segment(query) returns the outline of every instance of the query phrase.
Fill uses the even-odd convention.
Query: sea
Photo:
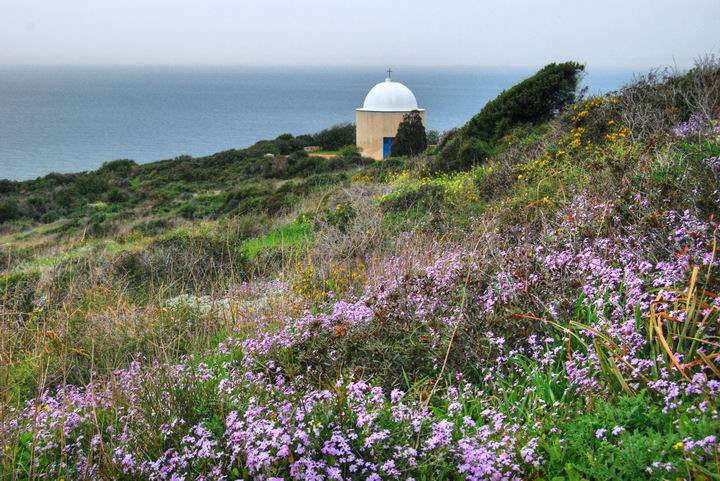
[[[386,67],[355,66],[0,66],[0,179],[22,180],[35,178],[53,172],[76,172],[96,169],[109,160],[132,159],[140,163],[171,158],[181,155],[201,156],[228,149],[246,147],[261,139],[272,139],[283,133],[300,134],[312,133],[336,124],[354,121],[355,112],[372,86],[384,80]],[[534,72],[537,68],[393,66],[392,78],[408,86],[427,113],[427,127],[441,132],[462,125],[498,94]],[[594,69],[588,66],[583,81],[588,92],[595,94],[616,90],[634,78],[634,69]]]

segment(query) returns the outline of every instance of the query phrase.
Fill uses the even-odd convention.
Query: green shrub
[[[8,221],[14,220],[20,217],[20,210],[17,202],[13,199],[8,199],[0,201],[0,224]]]
[[[178,208],[177,213],[182,217],[186,219],[191,219],[200,218],[201,216],[197,214],[199,206],[192,200],[191,200],[184,203]]]
[[[353,144],[351,145],[347,145],[338,149],[338,153],[340,157],[347,157],[356,159],[360,157],[361,155],[359,148]]]
[[[488,104],[456,133],[452,134],[441,140],[440,149],[441,161],[437,163],[437,167],[444,167],[448,170],[464,169],[488,157],[494,147],[513,127],[524,124],[536,124],[547,120],[558,114],[566,106],[575,101],[577,88],[583,66],[573,61],[559,64],[549,64],[532,76],[502,93]]]
[[[278,152],[282,155],[287,155],[297,151],[302,151],[303,147],[309,145],[306,138],[295,137],[290,134],[282,134],[276,138],[274,142],[278,149]]]
[[[273,194],[272,190],[269,186],[261,184],[255,184],[241,187],[235,191],[228,194],[222,206],[219,210],[220,213],[226,213],[235,212],[241,215],[248,214],[261,210],[267,198]]]
[[[57,206],[57,210],[60,215],[67,215],[78,205],[78,201],[73,188],[62,188],[57,190],[53,196],[55,205]],[[38,206],[42,206],[44,204],[42,201],[42,197],[38,195],[37,198],[39,199]],[[41,209],[35,209],[35,214],[39,213]],[[44,206],[40,208],[44,210]]]
[[[354,124],[347,123],[345,124],[339,124],[323,130],[313,135],[313,144],[319,146],[324,150],[337,150],[344,146],[355,144],[356,140],[356,130]]]
[[[558,64],[553,63],[546,66],[534,75],[502,93],[487,105],[462,128],[465,137],[477,138],[491,142],[499,140],[511,127],[526,123],[537,123],[550,119],[568,105],[575,101],[576,89],[584,67],[574,61]]]
[[[184,162],[176,166],[172,173],[171,179],[187,182],[199,182],[209,180],[212,176],[212,171],[194,159],[188,159],[188,162]]]
[[[547,460],[542,469],[546,474],[556,476],[561,473],[568,477],[562,479],[586,479],[609,481],[622,479],[633,480],[645,479],[652,480],[678,479],[687,475],[682,449],[672,448],[686,436],[697,438],[716,434],[716,427],[708,416],[698,416],[698,422],[691,421],[687,415],[681,415],[678,424],[673,423],[679,419],[675,413],[663,413],[659,405],[642,395],[632,397],[623,397],[616,403],[600,400],[595,409],[570,421],[567,425],[561,426],[561,434],[546,441]],[[670,472],[663,468],[662,463],[670,463]],[[653,468],[655,461],[660,465]]]
[[[261,157],[268,153],[273,154],[279,154],[280,152],[279,147],[272,141],[264,140],[256,143],[252,146],[244,150],[249,157]]]
[[[92,201],[97,200],[108,188],[107,181],[101,176],[95,173],[85,174],[83,180],[75,184],[74,189],[78,194],[87,198],[87,200]]]
[[[419,111],[411,111],[404,115],[403,119],[399,125],[391,150],[391,156],[412,156],[420,154],[427,148],[428,142],[424,126]]]
[[[5,195],[13,193],[17,191],[17,183],[6,179],[0,179],[0,195]]]
[[[428,145],[435,146],[439,144],[441,136],[440,132],[434,129],[431,129],[427,131],[427,139]]]
[[[466,166],[478,164],[484,162],[487,158],[492,157],[493,149],[489,142],[479,139],[468,139],[460,145],[457,155],[462,164]]]
[[[114,203],[123,203],[129,201],[129,196],[126,192],[116,189],[114,189],[107,193],[106,198],[107,202]]]
[[[119,160],[109,161],[104,163],[97,172],[100,174],[109,174],[115,177],[122,178],[127,178],[135,171],[138,165],[135,161],[126,159],[121,159]]]
[[[49,223],[65,217],[82,218],[95,215],[96,211],[92,205],[101,200],[111,204],[110,210],[128,209],[140,205],[148,209],[142,214],[176,214],[189,219],[216,217],[227,213],[282,212],[296,203],[297,199],[278,196],[271,199],[272,205],[264,208],[266,197],[272,196],[273,188],[263,195],[248,196],[231,192],[237,186],[258,181],[257,176],[287,179],[295,177],[310,177],[327,172],[350,168],[363,163],[355,147],[355,128],[351,123],[335,126],[312,135],[295,136],[285,133],[272,140],[262,140],[245,149],[232,149],[197,159],[187,155],[140,165],[125,159],[108,162],[95,171],[72,174],[50,174],[34,180],[18,182],[5,180],[0,183],[0,222],[23,219]],[[313,143],[334,151],[345,147],[337,158],[329,159],[308,156],[302,148]],[[229,192],[227,202],[223,195],[203,195],[208,189],[221,192]],[[102,222],[95,218],[94,227],[99,227]]]
[[[293,206],[297,204],[301,200],[298,196],[281,192],[275,192],[274,194],[267,198],[261,208],[256,210],[260,212],[267,213],[268,215],[275,216],[289,212]]]
[[[720,143],[703,141],[677,143],[664,149],[658,149],[643,167],[643,172],[633,168],[636,157],[646,154],[639,149],[615,149],[602,160],[608,163],[612,162],[612,170],[620,170],[630,182],[630,192],[643,192],[653,204],[671,205],[677,212],[689,209],[698,210],[705,219],[720,215],[720,208],[716,200],[720,185],[719,167],[707,159],[720,156]],[[632,200],[629,193],[627,201],[631,206]]]
[[[52,207],[43,196],[34,194],[27,197],[25,207],[30,217],[37,219],[49,214],[53,214],[60,215],[60,213],[48,211],[53,208]],[[57,210],[64,211],[64,209],[55,209]]]

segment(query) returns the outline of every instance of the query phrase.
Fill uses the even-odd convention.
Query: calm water
[[[282,133],[302,134],[314,132],[337,123],[354,121],[354,109],[360,106],[368,89],[385,78],[383,67],[277,67],[0,67],[0,178],[28,179],[54,172],[72,172],[95,169],[108,160],[127,158],[142,162],[164,159],[183,154],[199,156],[231,148],[245,147],[261,139],[273,138]],[[413,90],[421,107],[427,108],[427,126],[441,131],[461,125],[499,92],[532,73],[535,69],[397,67],[393,76]],[[589,70],[584,82],[594,94],[615,89],[631,79],[631,70]]]

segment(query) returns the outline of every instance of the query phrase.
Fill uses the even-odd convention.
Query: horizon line
[[[383,64],[379,63],[0,63],[0,68],[16,68],[69,67],[101,67],[105,68],[118,67],[315,67],[368,68],[392,66],[402,68],[498,68],[521,69],[538,68],[551,63],[559,63],[573,60],[559,60],[554,62],[531,64],[483,64],[473,63],[441,64],[429,63],[425,64],[411,63],[406,64],[398,63]],[[577,61],[587,69],[593,68],[625,70],[674,68],[683,69],[692,68],[692,63],[686,65],[668,64],[662,65],[640,64],[634,65],[614,64],[593,64]]]

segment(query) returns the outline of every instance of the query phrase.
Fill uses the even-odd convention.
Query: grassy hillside
[[[116,479],[517,480],[718,479],[720,385],[717,219],[720,212],[720,63],[710,57],[686,73],[654,72],[605,97],[578,97],[564,92],[552,113],[521,122],[500,120],[548,70],[497,98],[488,110],[421,156],[373,163],[346,146],[335,159],[309,158],[299,150],[309,144],[338,149],[317,139],[341,139],[348,127],[302,138],[282,137],[242,151],[231,151],[200,159],[182,158],[139,166],[129,161],[112,162],[95,172],[0,185],[1,225],[0,424],[0,474],[3,479]],[[487,137],[493,144],[482,155],[453,160],[448,144],[472,144]],[[478,118],[492,117],[487,133]]]

